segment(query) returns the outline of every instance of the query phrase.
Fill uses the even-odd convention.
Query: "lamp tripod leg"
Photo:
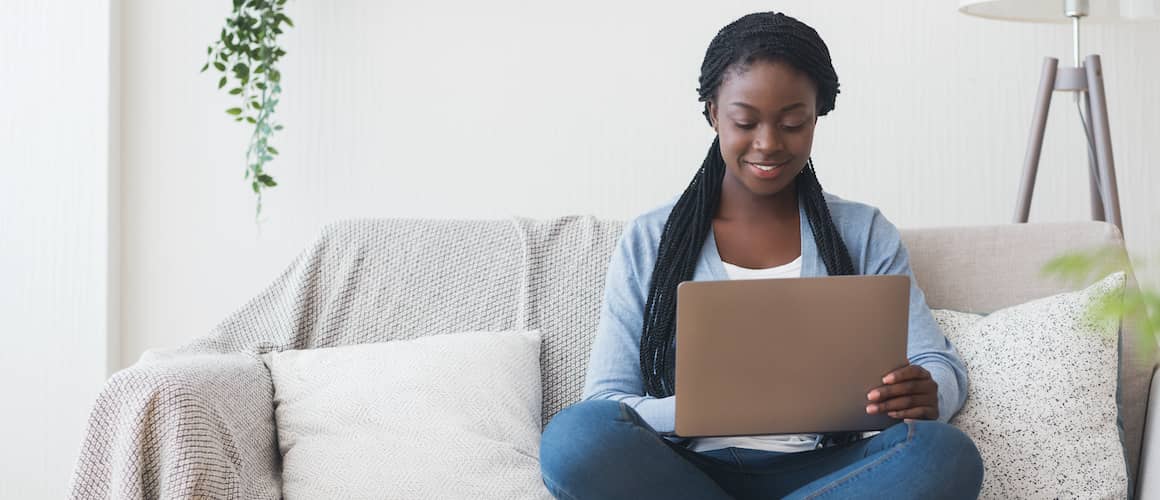
[[[1085,60],[1085,67],[1087,75],[1089,99],[1090,99],[1092,132],[1095,140],[1096,157],[1104,210],[1107,220],[1123,232],[1111,141],[1105,91],[1102,75],[1102,67],[1099,55],[1089,55]]]
[[[1103,202],[1103,197],[1100,190],[1099,168],[1094,149],[1094,139],[1089,134],[1089,128],[1085,125],[1085,150],[1089,149],[1089,145],[1093,145],[1087,157],[1089,166],[1090,207],[1092,219],[1098,221],[1106,221],[1106,217]],[[1086,91],[1075,93],[1080,102],[1082,113],[1081,119],[1091,124],[1092,110],[1089,97]]]
[[[1021,178],[1014,218],[1014,223],[1024,223],[1028,221],[1029,213],[1037,172],[1037,167],[1042,149],[1047,117],[1054,88],[1059,59],[1048,57],[1044,61],[1041,73],[1041,78],[1028,141],[1028,146],[1025,157],[1023,174]]]

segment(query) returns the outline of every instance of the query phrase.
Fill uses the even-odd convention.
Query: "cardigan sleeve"
[[[910,268],[908,252],[896,228],[880,211],[875,210],[871,225],[867,268],[864,274],[896,274],[910,276],[908,343],[907,355],[910,363],[921,366],[931,373],[932,378],[938,383],[939,421],[948,422],[964,403],[967,395],[968,382],[966,370],[956,350],[940,329],[930,310]]]
[[[587,372],[582,400],[606,399],[622,402],[633,408],[655,431],[662,433],[672,433],[674,428],[675,397],[656,398],[646,394],[640,368],[639,353],[643,316],[650,270],[646,271],[644,263],[653,263],[656,250],[646,239],[635,221],[627,225],[610,260],[597,330]]]

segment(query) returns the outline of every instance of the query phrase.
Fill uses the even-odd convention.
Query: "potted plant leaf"
[[[1108,294],[1096,301],[1087,312],[1090,320],[1097,321],[1121,321],[1130,323],[1138,334],[1140,342],[1146,342],[1151,344],[1143,347],[1149,351],[1154,348],[1160,329],[1160,292],[1148,286],[1126,286],[1122,294]],[[1113,246],[1068,252],[1054,258],[1041,269],[1045,275],[1057,277],[1077,287],[1090,283],[1099,278],[1115,272],[1132,269],[1131,260],[1123,247]],[[1133,259],[1140,264],[1137,269],[1144,269],[1143,259]]]

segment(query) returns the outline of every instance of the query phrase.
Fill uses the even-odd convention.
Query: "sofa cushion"
[[[492,333],[476,332],[427,336],[418,339],[274,353],[266,356],[274,384],[275,414],[279,444],[283,459],[283,493],[286,498],[550,498],[541,481],[538,458],[541,402],[540,373],[540,334],[534,330]]]
[[[1118,362],[1117,339],[1118,323],[1096,322],[1088,318],[1089,305],[1105,294],[1122,294],[1125,274],[1119,271],[1080,291],[1054,295],[982,315],[944,310],[933,310],[935,318],[961,354],[970,378],[969,396],[962,410],[950,421],[976,441],[986,468],[981,498],[1069,497],[1118,498],[1127,496],[1127,475],[1117,420],[1116,394]]]

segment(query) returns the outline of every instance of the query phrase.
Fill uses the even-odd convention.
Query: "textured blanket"
[[[280,468],[270,374],[258,355],[266,352],[385,341],[461,331],[494,331],[521,328],[539,329],[544,336],[542,357],[543,421],[578,398],[598,314],[607,262],[623,224],[586,217],[569,217],[544,221],[521,219],[498,221],[373,220],[344,222],[328,226],[275,282],[203,338],[177,349],[148,351],[136,364],[111,376],[93,407],[70,493],[73,498],[280,498]]]

